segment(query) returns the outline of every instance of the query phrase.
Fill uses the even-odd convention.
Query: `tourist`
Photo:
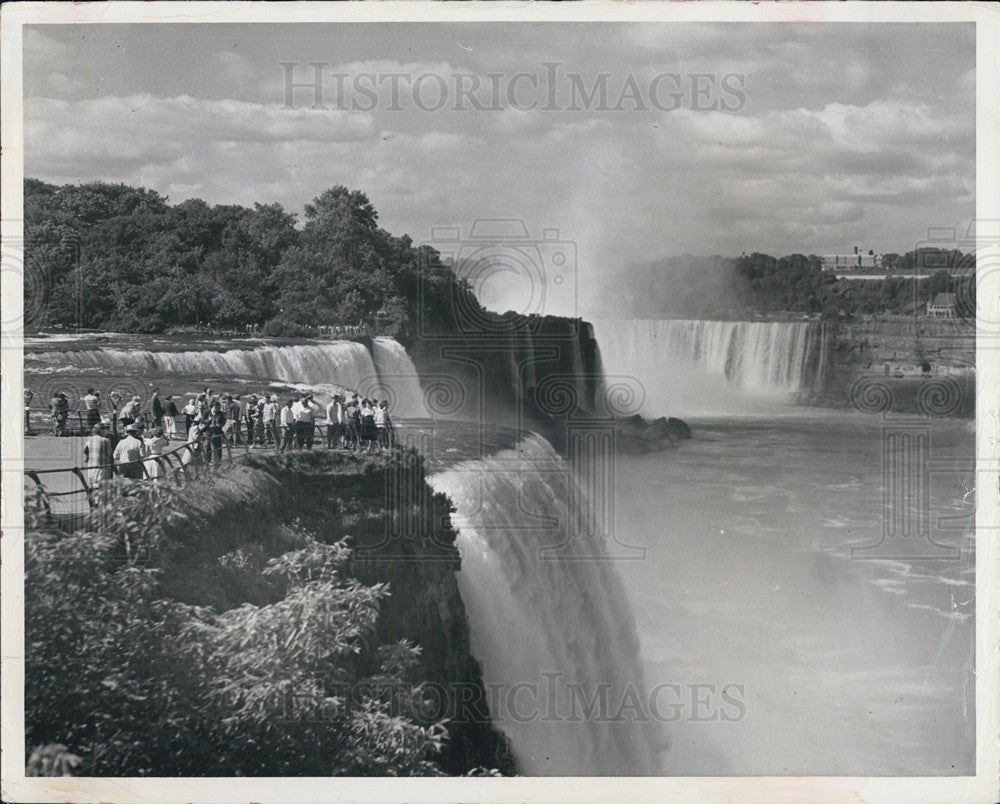
[[[142,432],[142,425],[133,421],[126,426],[126,437],[121,440],[114,449],[113,458],[114,462],[118,467],[118,472],[121,477],[132,479],[143,479],[143,469],[142,460],[145,456],[146,452],[145,446],[139,437]]]
[[[326,446],[330,449],[334,448],[337,431],[337,395],[334,395],[326,407],[325,413],[326,417]]]
[[[121,409],[118,416],[120,422],[127,431],[129,426],[137,421],[140,414],[141,400],[138,395],[134,395]]]
[[[197,414],[197,406],[194,398],[192,396],[182,410],[185,417],[185,432],[189,434],[195,421],[195,418]]]
[[[282,442],[279,450],[283,452],[291,448],[294,442],[295,432],[295,417],[293,409],[293,400],[289,398],[281,409],[279,415],[279,419],[282,435]]]
[[[98,423],[91,428],[91,434],[85,442],[83,449],[84,462],[87,469],[87,480],[91,487],[98,485],[102,481],[111,478],[113,473],[112,463],[113,457],[110,441],[104,435],[104,429],[102,424]]]
[[[201,453],[202,429],[202,425],[194,420],[192,416],[192,420],[187,432],[186,448],[181,451],[181,464],[185,466],[196,463],[200,459]]]
[[[178,438],[177,424],[178,409],[172,395],[168,395],[165,399],[164,418],[164,422],[167,438]]]
[[[389,413],[387,400],[381,401],[381,407],[384,411],[383,415],[385,444],[386,448],[391,448],[395,446],[395,435],[394,426]]]
[[[196,404],[197,410],[195,421],[200,423],[206,420],[208,416],[210,408],[210,402],[207,393],[203,392],[198,395]]]
[[[345,411],[345,415],[347,420],[347,446],[357,451],[360,449],[361,423],[360,403],[357,394],[354,394],[351,399]]]
[[[264,410],[266,403],[266,395],[262,394],[258,399],[254,421],[255,430],[254,433],[256,443],[262,447],[266,445],[266,432],[264,416]]]
[[[336,409],[336,437],[338,446],[344,446],[346,441],[346,432],[345,397],[341,394],[335,395]]]
[[[208,414],[203,423],[206,427],[205,432],[207,437],[205,441],[205,462],[210,465],[213,461],[220,464],[222,458],[222,450],[226,417],[221,408],[219,400],[213,400]]]
[[[257,412],[257,400],[255,395],[250,395],[244,403],[243,413],[247,431],[247,442],[249,446],[253,446],[255,442],[254,437]]]
[[[367,398],[362,400],[360,412],[361,430],[361,439],[365,445],[365,451],[373,451],[375,446],[376,432],[374,417],[374,409],[371,400]]]
[[[274,445],[276,449],[280,447],[280,439],[279,406],[276,395],[271,395],[264,407],[263,412],[263,417],[265,425],[265,436],[266,442]]]
[[[95,392],[94,388],[91,387],[86,389],[86,393],[81,399],[85,407],[87,419],[86,422],[86,427],[92,431],[94,425],[101,423],[100,406],[100,394]]]
[[[219,402],[220,408],[226,419],[222,429],[225,442],[231,446],[235,445],[235,421],[231,415],[232,405],[232,400],[231,396],[227,394],[223,394]]]
[[[66,427],[69,411],[69,405],[65,392],[57,392],[52,398],[50,404],[50,410],[53,422],[53,432],[55,436],[66,436]]]
[[[153,388],[152,395],[150,402],[150,406],[153,422],[153,428],[161,428],[163,424],[164,408],[162,402],[159,396],[159,388]]]
[[[228,399],[228,409],[225,411],[232,425],[232,432],[234,444],[242,444],[242,411],[240,395],[236,394]]]
[[[151,479],[155,480],[166,476],[166,471],[162,460],[157,459],[169,445],[169,441],[164,435],[163,427],[155,427],[144,441],[147,458],[144,463],[147,475]]]
[[[296,443],[298,447],[312,450],[314,437],[314,416],[319,407],[312,400],[311,395],[306,395],[293,406],[296,434]]]
[[[24,418],[25,434],[28,435],[33,435],[30,420],[30,404],[34,395],[32,391],[26,388],[23,395],[24,401]]]
[[[387,401],[383,400],[379,402],[376,402],[374,410],[374,422],[377,434],[377,442],[380,449],[387,449],[390,445],[390,441],[388,429],[388,405]]]

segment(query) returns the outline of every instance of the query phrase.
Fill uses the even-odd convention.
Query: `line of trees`
[[[416,247],[409,236],[393,236],[378,225],[378,214],[365,193],[332,186],[306,206],[303,226],[279,204],[215,205],[193,198],[172,206],[166,197],[147,189],[100,182],[57,186],[29,178],[25,183],[25,321],[27,326],[51,326],[152,333],[208,325],[222,329],[242,329],[255,323],[270,335],[307,335],[320,325],[361,326],[408,340],[418,331],[422,318],[447,330],[459,295],[463,310],[478,304],[466,283],[458,280],[432,247]]]
[[[894,271],[879,280],[838,279],[832,272],[823,271],[820,256],[795,254],[779,257],[756,252],[735,258],[679,256],[635,266],[609,277],[613,283],[598,295],[603,313],[645,317],[746,317],[758,314],[799,313],[832,318],[855,315],[909,312],[943,291],[958,294],[957,314],[971,316],[975,308],[975,256],[956,250],[925,248],[902,255],[888,255]],[[915,268],[931,276],[918,281],[905,274]]]

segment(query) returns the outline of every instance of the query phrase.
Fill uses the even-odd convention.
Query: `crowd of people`
[[[168,395],[162,398],[155,387],[146,406],[137,394],[122,402],[122,396],[110,394],[109,430],[103,419],[101,394],[90,387],[82,398],[81,419],[89,435],[84,445],[85,470],[92,485],[112,476],[114,469],[125,478],[157,478],[165,476],[164,460],[158,460],[168,449],[172,439],[186,441],[176,452],[181,465],[221,463],[225,449],[240,445],[253,449],[271,447],[279,452],[314,449],[318,428],[327,448],[371,452],[392,449],[396,440],[387,400],[371,399],[354,394],[335,394],[325,408],[318,404],[311,393],[295,394],[279,402],[277,394],[216,394],[209,388],[184,400]],[[67,435],[66,424],[70,407],[65,392],[56,392],[49,402],[55,436]],[[26,428],[30,431],[30,390],[25,393]]]

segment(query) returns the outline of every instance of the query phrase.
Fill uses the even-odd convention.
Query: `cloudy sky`
[[[25,174],[55,183],[102,180],[148,186],[177,201],[196,196],[212,203],[279,202],[295,213],[325,188],[339,183],[368,192],[387,230],[425,241],[439,225],[468,228],[476,218],[522,218],[533,237],[548,227],[578,245],[581,296],[597,275],[636,261],[683,253],[737,255],[743,251],[831,253],[859,247],[903,252],[925,237],[929,227],[962,227],[974,216],[974,27],[970,24],[398,24],[380,25],[118,25],[32,26],[25,36]]]

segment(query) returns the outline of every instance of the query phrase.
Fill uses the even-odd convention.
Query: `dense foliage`
[[[615,274],[600,297],[604,313],[648,317],[713,317],[746,318],[756,314],[799,313],[831,318],[886,313],[910,313],[943,291],[958,294],[957,314],[970,317],[975,307],[974,255],[934,248],[925,248],[902,255],[885,255],[886,273],[884,279],[870,280],[839,279],[831,272],[823,271],[820,256],[793,254],[778,258],[757,252],[736,258],[683,256],[660,260]],[[930,277],[916,282],[906,274],[916,268]]]
[[[25,183],[25,324],[157,333],[171,328],[205,326],[241,330],[254,323],[272,335],[311,335],[318,326],[352,326],[409,339],[424,325],[449,328],[457,299],[465,309],[478,305],[466,284],[457,280],[432,247],[416,247],[408,236],[395,237],[378,226],[378,214],[364,193],[338,186],[327,190],[305,207],[304,225],[278,204],[215,205],[194,198],[175,205],[152,190],[102,183],[56,186],[29,178]]]
[[[271,601],[261,605],[244,603],[224,611],[182,603],[169,594],[170,567],[206,540],[180,516],[179,491],[164,485],[115,483],[102,486],[103,499],[79,529],[67,532],[48,525],[41,506],[28,501],[25,580],[26,691],[25,718],[28,773],[125,776],[217,775],[403,775],[440,773],[434,760],[446,736],[442,722],[418,723],[410,714],[421,711],[421,687],[413,678],[420,649],[405,641],[379,645],[376,635],[380,603],[389,592],[385,584],[364,585],[343,571],[351,552],[343,542],[323,544],[299,528],[283,528],[284,551],[264,561],[254,576]],[[248,565],[247,553],[237,550],[218,559],[236,568]]]

